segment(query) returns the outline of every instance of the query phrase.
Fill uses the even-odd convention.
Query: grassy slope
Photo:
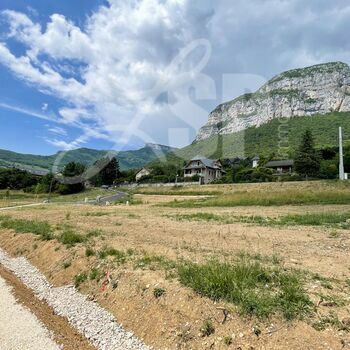
[[[278,154],[279,148],[278,143],[280,139],[285,140],[285,137],[279,137],[280,130],[287,131],[288,151],[291,155],[298,146],[300,142],[301,136],[306,129],[310,129],[314,136],[317,147],[336,146],[338,142],[338,127],[343,126],[344,138],[345,141],[350,139],[350,113],[333,113],[325,115],[317,115],[310,117],[296,117],[289,119],[276,119],[258,127],[252,127],[236,133],[220,136],[214,136],[206,140],[198,142],[176,151],[176,155],[184,159],[190,159],[198,154],[214,158],[218,158],[222,157],[229,158],[240,156],[269,155],[274,152]]]

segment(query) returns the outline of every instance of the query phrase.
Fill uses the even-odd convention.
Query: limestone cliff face
[[[334,62],[288,71],[276,76],[269,81],[256,92],[243,95],[229,102],[219,105],[209,116],[208,122],[199,131],[195,141],[203,140],[217,134],[227,134],[243,130],[249,127],[263,124],[274,118],[289,118],[297,116],[311,116],[315,114],[325,114],[331,112],[343,112],[350,111],[350,68],[346,63]]]

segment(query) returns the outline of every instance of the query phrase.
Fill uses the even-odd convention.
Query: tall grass
[[[172,216],[168,215],[166,216],[168,217],[176,219],[174,220],[183,221],[205,221],[212,222],[210,221],[217,222],[228,223],[232,223],[232,219],[219,215],[212,213],[207,213],[197,212],[199,213],[185,214],[177,214]]]
[[[205,213],[197,212],[199,213],[183,214],[176,214],[172,216],[166,216],[179,221],[203,221],[227,224],[231,224],[236,222],[256,224],[256,225],[269,226],[285,225],[292,226],[296,225],[315,226],[328,226],[344,228],[349,228],[350,213],[348,212],[343,213],[331,212],[317,213],[295,214],[290,214],[276,218],[257,216],[234,216],[220,215],[212,213]]]
[[[201,195],[218,195],[223,193],[222,189],[218,187],[214,189],[212,188],[198,186],[194,188],[195,187],[185,187],[180,185],[178,186],[169,187],[147,188],[137,188],[131,191],[134,194],[157,195],[190,195],[194,196]]]
[[[312,303],[308,296],[304,290],[302,278],[295,272],[291,271],[287,272],[280,268],[275,267],[273,268],[267,267],[258,262],[240,260],[234,263],[222,263],[215,260],[211,260],[203,264],[188,263],[178,264],[178,270],[179,278],[181,283],[191,288],[201,295],[206,296],[216,301],[222,300],[233,303],[238,306],[240,312],[245,315],[254,315],[258,317],[264,318],[276,313],[282,314],[285,318],[289,320],[303,317],[312,311]]]
[[[294,215],[290,214],[282,217],[279,219],[279,223],[288,225],[292,224],[307,225],[312,225],[316,226],[320,225],[337,224],[346,223],[350,218],[350,213],[333,213],[327,212],[329,213],[309,213],[301,215]]]
[[[0,219],[0,227],[7,229],[11,229],[18,233],[32,233],[39,236],[43,240],[49,240],[53,239],[52,229],[50,225],[47,221],[30,220],[22,219],[17,219],[6,216],[2,216]]]
[[[345,190],[341,191],[337,190],[303,191],[295,189],[291,189],[283,191],[264,191],[240,192],[218,196],[211,198],[197,200],[175,201],[164,204],[162,206],[185,208],[218,207],[251,206],[269,206],[315,204],[346,204],[350,203],[350,190]]]

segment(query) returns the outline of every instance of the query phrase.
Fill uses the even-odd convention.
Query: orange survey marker
[[[106,273],[106,277],[102,284],[101,292],[105,292],[109,283],[110,283],[110,273],[108,270]]]

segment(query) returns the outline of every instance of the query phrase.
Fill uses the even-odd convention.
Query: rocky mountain
[[[303,116],[311,116],[315,114],[324,114],[334,112],[350,112],[350,69],[347,64],[340,62],[332,62],[304,68],[287,71],[274,77],[254,93],[245,94],[233,100],[218,106],[209,116],[208,122],[199,131],[195,141],[203,140],[218,134],[229,134],[243,130],[253,126],[259,126],[277,118],[287,118]]]
[[[53,155],[45,156],[18,153],[0,149],[0,167],[16,167],[22,169],[31,171],[38,174],[43,174],[49,172],[52,168],[55,162],[55,160],[60,159],[59,168],[63,168],[68,162],[73,161],[82,163],[88,166],[93,164],[97,160],[106,156],[107,152],[110,155],[115,154],[118,158],[121,170],[135,169],[140,168],[152,161],[167,154],[168,153],[175,150],[174,148],[162,145],[154,144],[146,144],[145,147],[138,150],[122,151],[111,151],[82,148],[68,151],[63,153],[59,152]]]

